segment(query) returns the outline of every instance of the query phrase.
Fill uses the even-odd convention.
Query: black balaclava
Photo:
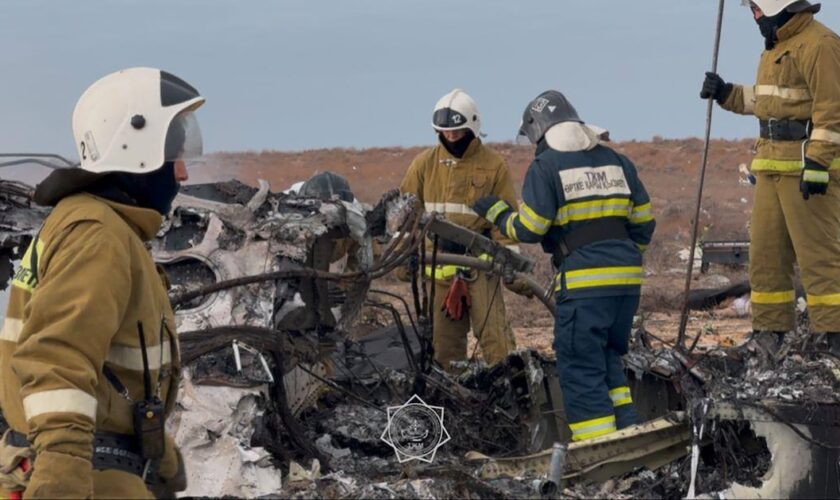
[[[84,190],[90,193],[116,202],[155,210],[165,216],[170,212],[172,203],[180,188],[180,184],[176,181],[174,171],[174,162],[166,162],[161,168],[147,174],[137,174],[121,172],[111,173],[92,186]]]
[[[765,40],[765,46],[766,50],[772,50],[777,41],[777,31],[787,23],[790,19],[794,17],[795,13],[789,12],[786,8],[774,16],[768,16],[764,15],[758,19],[756,21],[760,31]]]
[[[447,141],[442,133],[438,134],[441,143],[452,156],[461,159],[472,141],[475,137],[474,133],[468,129],[462,138],[454,142]]]

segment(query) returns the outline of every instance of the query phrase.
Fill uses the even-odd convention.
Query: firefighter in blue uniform
[[[475,203],[474,210],[496,225],[510,239],[525,243],[541,243],[545,252],[551,254],[556,271],[556,310],[554,347],[567,416],[574,441],[597,437],[639,422],[620,358],[627,352],[633,318],[638,308],[643,275],[642,254],[650,242],[655,226],[649,197],[631,161],[602,144],[601,130],[585,124],[560,91],[546,91],[529,103],[524,114],[519,137],[537,146],[535,157],[526,174],[519,212],[513,210],[505,201],[493,196],[484,197]]]

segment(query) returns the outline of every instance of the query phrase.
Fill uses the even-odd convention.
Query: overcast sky
[[[0,24],[0,152],[49,151],[75,155],[69,121],[76,99],[89,84],[113,70],[140,65],[163,68],[193,83],[209,99],[199,114],[207,150],[294,150],[336,146],[359,147],[426,144],[434,140],[429,125],[434,101],[456,86],[476,97],[490,141],[512,140],[524,105],[540,91],[553,87],[566,93],[585,120],[607,127],[617,140],[699,136],[703,134],[705,106],[697,97],[704,70],[710,68],[717,0],[262,0],[2,0]],[[752,82],[763,43],[748,10],[737,0],[727,0],[720,73],[728,80]],[[730,138],[749,137],[758,131],[755,120],[717,112],[713,136]],[[840,2],[828,2],[819,18],[834,29],[840,28]]]

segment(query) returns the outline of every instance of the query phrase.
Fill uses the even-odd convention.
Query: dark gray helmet
[[[336,196],[340,199],[347,202],[353,202],[355,197],[350,188],[348,181],[344,177],[329,171],[325,171],[314,175],[302,185],[299,192],[300,196],[329,200]]]
[[[562,93],[553,89],[542,93],[528,104],[523,114],[522,121],[516,142],[520,144],[537,144],[543,137],[548,129],[561,122],[574,122],[583,123],[575,109]]]

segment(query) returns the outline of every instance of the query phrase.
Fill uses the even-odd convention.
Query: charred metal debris
[[[567,447],[560,483],[548,482],[553,443],[570,440],[554,360],[534,351],[517,351],[495,367],[471,360],[454,376],[432,363],[430,298],[425,293],[423,266],[433,262],[480,266],[507,277],[531,270],[531,263],[476,235],[421,211],[413,198],[388,192],[375,207],[338,200],[317,200],[271,191],[267,183],[252,187],[235,181],[185,187],[150,251],[168,275],[179,328],[185,376],[177,411],[168,424],[188,463],[189,496],[269,496],[367,498],[529,497],[613,498],[756,497],[828,497],[840,495],[840,363],[807,335],[807,321],[773,353],[754,341],[736,348],[677,350],[658,342],[639,325],[626,363],[635,402],[646,423]],[[393,449],[380,438],[388,423],[387,406],[404,404],[413,394],[445,410],[444,422],[451,439],[430,463],[397,461]],[[48,211],[30,203],[31,186],[0,180],[0,290],[8,284],[14,262],[22,255]],[[456,239],[468,248],[494,256],[492,263],[425,250],[425,240]],[[407,262],[412,270],[412,293],[404,295],[371,283]],[[551,297],[541,291],[542,300],[551,307]]]

